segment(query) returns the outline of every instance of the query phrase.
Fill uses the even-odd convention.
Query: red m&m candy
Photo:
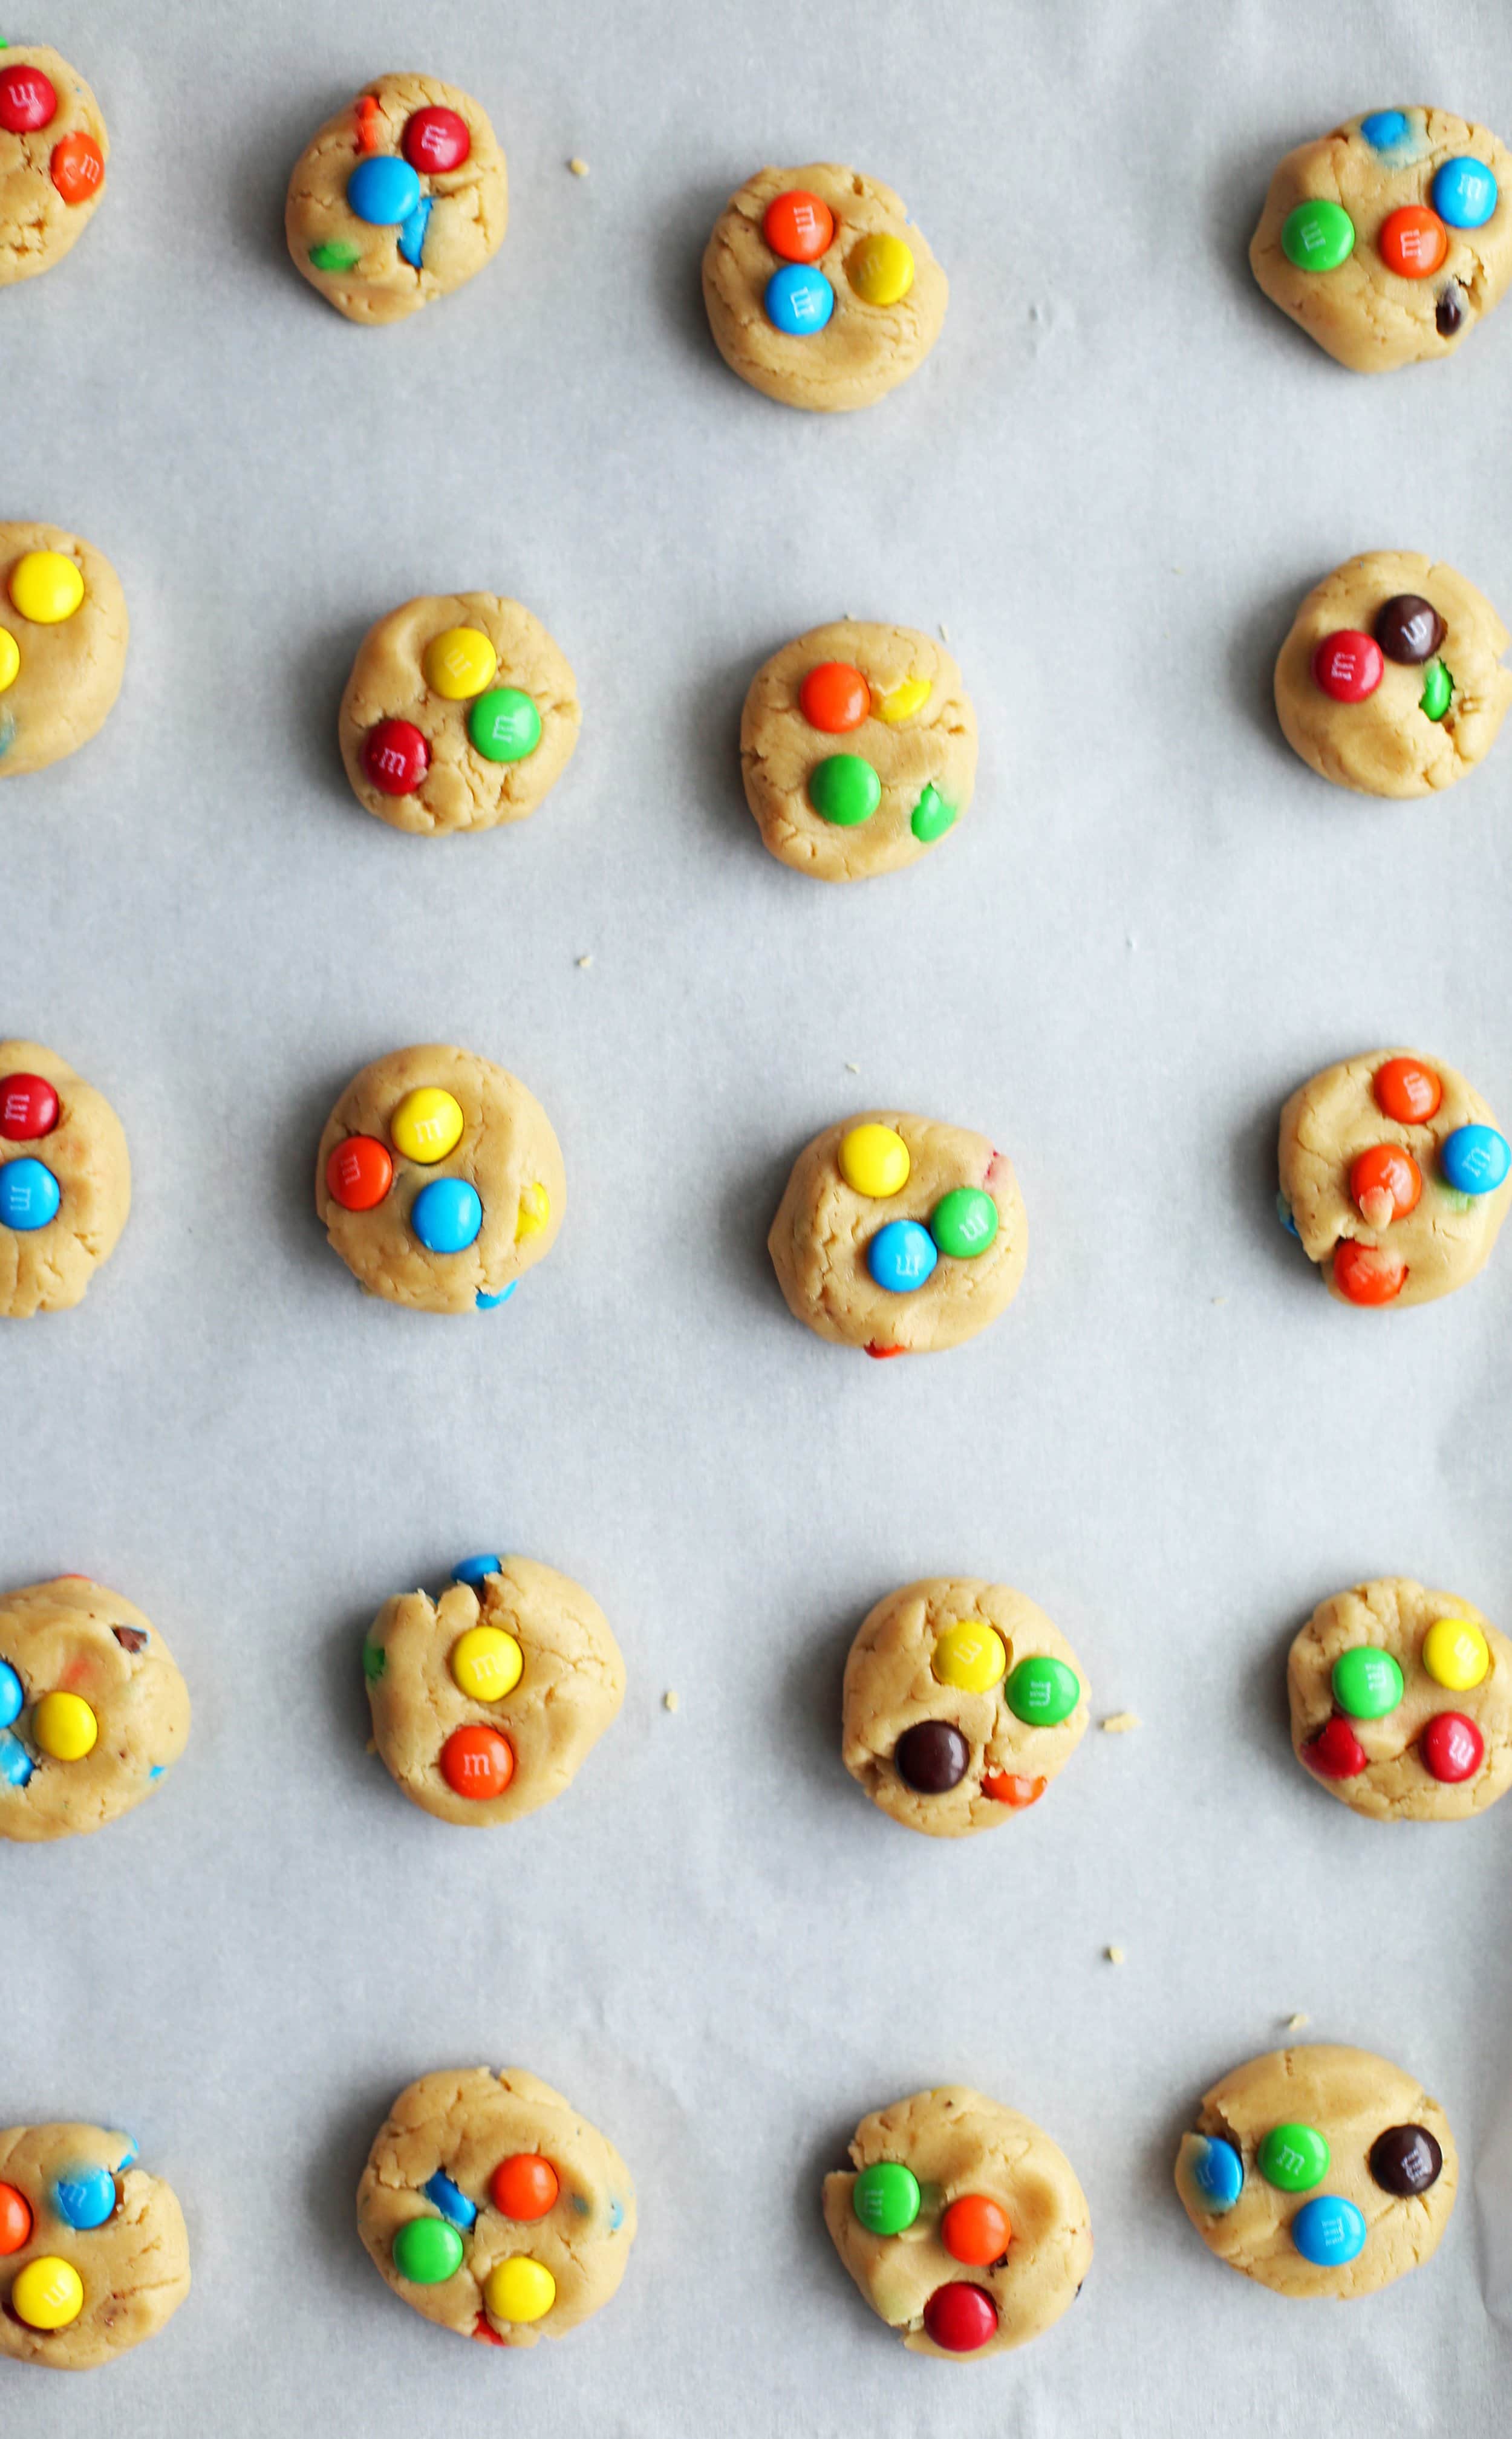
[[[386,1147],[374,1137],[354,1134],[336,1146],[328,1160],[326,1177],[328,1191],[343,1209],[363,1212],[376,1207],[385,1198],[393,1180],[393,1160]]]
[[[401,150],[412,167],[421,173],[437,174],[458,169],[468,160],[471,151],[471,135],[466,120],[454,110],[439,105],[423,107],[409,117],[402,132]]]
[[[1388,215],[1379,231],[1378,244],[1382,259],[1390,270],[1405,277],[1418,279],[1430,276],[1441,265],[1448,249],[1448,233],[1437,214],[1423,205],[1405,205]]]
[[[1458,1784],[1473,1776],[1481,1768],[1485,1754],[1484,1738],[1474,1722],[1464,1715],[1446,1711],[1435,1715],[1426,1725],[1419,1740],[1419,1754],[1429,1772],[1440,1783]]]
[[[763,235],[772,251],[784,260],[806,263],[816,261],[828,248],[834,236],[834,217],[825,202],[807,190],[793,189],[780,193],[768,205],[762,223]]]
[[[1406,1217],[1416,1207],[1422,1193],[1422,1174],[1409,1152],[1395,1145],[1377,1145],[1357,1156],[1348,1173],[1351,1198],[1370,1227],[1384,1231],[1396,1219]]]
[[[104,176],[104,159],[99,147],[92,136],[80,130],[76,130],[61,139],[52,151],[49,167],[52,184],[66,204],[77,205],[88,200],[99,187]]]
[[[445,1741],[439,1760],[442,1775],[453,1791],[470,1800],[486,1801],[501,1795],[508,1788],[515,1771],[514,1752],[506,1737],[493,1728],[477,1722],[457,1728]]]
[[[981,2287],[962,2282],[947,2284],[936,2289],[926,2304],[923,2318],[926,2332],[935,2344],[948,2352],[966,2353],[977,2350],[990,2341],[997,2333],[998,2312],[992,2297]]]
[[[427,742],[419,729],[407,721],[394,719],[381,721],[368,733],[362,749],[363,767],[370,783],[383,793],[397,797],[415,792],[429,768],[430,754]]]
[[[1345,1720],[1336,1716],[1302,1748],[1302,1758],[1323,1777],[1346,1778],[1361,1774],[1368,1766],[1368,1756]]]
[[[0,1078],[0,1138],[14,1141],[34,1140],[51,1132],[59,1122],[60,1107],[57,1093],[47,1080],[33,1074],[17,1071]]]
[[[1358,630],[1339,630],[1322,639],[1313,654],[1312,672],[1315,683],[1331,699],[1345,703],[1359,703],[1368,698],[1380,685],[1384,668],[1383,654],[1374,638]]]
[[[1426,1124],[1436,1113],[1442,1102],[1442,1083],[1437,1075],[1421,1061],[1404,1055],[1385,1060],[1373,1078],[1373,1094],[1382,1113],[1402,1125]]]
[[[1349,1238],[1337,1245],[1332,1261],[1335,1285],[1347,1300],[1363,1307],[1379,1307],[1390,1303],[1400,1293],[1407,1276],[1407,1264],[1382,1248],[1368,1247]]]
[[[57,114],[58,103],[56,90],[49,79],[39,68],[18,63],[0,72],[0,129],[15,134],[32,133],[46,127]]]
[[[809,725],[825,734],[840,734],[855,728],[868,717],[871,709],[870,689],[863,673],[852,666],[837,662],[826,662],[809,669],[799,688],[799,707]]]

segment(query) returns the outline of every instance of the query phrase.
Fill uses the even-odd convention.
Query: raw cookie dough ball
[[[1183,2136],[1176,2166],[1176,2186],[1189,2216],[1212,2252],[1280,2295],[1349,2299],[1373,2293],[1432,2256],[1453,2208],[1458,2159],[1445,2113],[1408,2074],[1385,2059],[1355,2048],[1318,2044],[1270,2054],[1230,2073],[1202,2096],[1195,2131]]]
[[[880,1808],[906,1826],[938,1837],[962,1837],[995,1825],[1035,1802],[1070,1758],[1088,1726],[1087,1677],[1067,1642],[1035,1603],[1011,1588],[975,1578],[930,1578],[912,1583],[879,1602],[864,1619],[847,1656],[843,1700],[842,1753],[846,1769]]]
[[[1028,2118],[966,2087],[947,2086],[914,2095],[863,2118],[849,2147],[856,2171],[834,2171],[824,2180],[823,2205],[827,2227],[845,2266],[875,2312],[900,2334],[907,2348],[940,2359],[1002,2354],[1048,2330],[1073,2301],[1091,2265],[1093,2245],[1088,2206],[1075,2173],[1059,2147]]]
[[[356,2196],[358,2226],[364,2243],[384,2280],[412,2308],[441,2327],[494,2344],[523,2348],[567,2334],[611,2300],[622,2279],[636,2229],[635,2194],[629,2171],[612,2144],[548,2085],[522,2069],[479,2068],[428,2074],[402,2091],[374,2143]]]
[[[1512,276],[1512,157],[1489,131],[1432,107],[1375,110],[1294,151],[1277,168],[1249,255],[1260,289],[1340,363],[1357,371],[1377,371],[1448,354],[1502,297]]]
[[[822,1338],[881,1357],[950,1348],[973,1336],[998,1317],[1019,1291],[1026,1259],[1026,1217],[1011,1164],[984,1135],[906,1113],[869,1112],[829,1127],[807,1147],[794,1165],[769,1236],[769,1253],[792,1313]]]
[[[0,1837],[32,1843],[95,1830],[141,1803],[185,1749],[191,1716],[187,1686],[160,1635],[129,1601],[84,1576],[70,1576],[0,1595]]]
[[[286,200],[285,225],[290,253],[300,273],[347,319],[367,324],[391,324],[465,283],[489,261],[504,239],[507,218],[507,168],[486,112],[470,95],[432,78],[412,73],[382,76],[319,130],[294,167]]]
[[[110,148],[104,121],[93,92],[71,65],[49,46],[19,45],[0,50],[0,286],[44,273],[69,252],[94,214],[104,189],[104,169]]]
[[[1282,1109],[1279,1143],[1279,1214],[1337,1299],[1361,1306],[1412,1305],[1435,1299],[1469,1282],[1485,1263],[1506,1214],[1512,1154],[1485,1102],[1446,1063],[1411,1051],[1381,1051],[1334,1064],[1298,1088]]]
[[[361,645],[340,705],[339,739],[347,777],[364,809],[395,827],[421,835],[487,828],[524,818],[534,810],[562,773],[576,746],[581,716],[572,669],[544,627],[523,605],[488,593],[412,599],[378,621]]]
[[[190,2284],[187,2238],[180,2204],[170,2185],[138,2166],[136,2147],[128,2135],[83,2124],[59,2123],[0,2130],[0,2352],[16,2360],[66,2370],[86,2369],[112,2361],[163,2327],[185,2299]]]
[[[1509,635],[1489,602],[1457,572],[1417,554],[1376,550],[1349,561],[1318,584],[1303,602],[1277,659],[1273,693],[1281,727],[1293,750],[1322,777],[1360,792],[1401,800],[1447,788],[1466,774],[1490,749],[1512,700],[1512,672],[1500,665]]]
[[[1298,1758],[1324,1786],[1354,1809],[1379,1820],[1458,1820],[1487,1808],[1512,1785],[1512,1644],[1472,1605],[1406,1578],[1367,1582],[1321,1603],[1290,1647],[1288,1678],[1292,1743]]]
[[[560,1147],[543,1108],[521,1082],[492,1062],[454,1046],[432,1044],[394,1051],[364,1069],[339,1098],[321,1136],[316,1167],[316,1209],[332,1245],[368,1293],[423,1310],[449,1314],[492,1309],[512,1296],[522,1275],[551,1250],[565,1208],[565,1180]]]
[[[818,164],[796,169],[763,169],[734,195],[715,224],[703,261],[703,292],[716,346],[731,368],[755,388],[783,403],[823,411],[866,406],[906,379],[925,360],[940,332],[949,294],[947,278],[897,195],[887,186],[835,164]]]
[[[620,1709],[625,1683],[623,1658],[601,1609],[582,1588],[557,1571],[530,1558],[489,1555],[460,1561],[451,1586],[436,1603],[422,1591],[396,1596],[383,1606],[364,1642],[363,1661],[378,1753],[404,1795],[436,1818],[467,1825],[489,1825],[520,1818],[560,1796]]]
[[[123,679],[130,621],[121,586],[111,562],[86,541],[44,523],[0,523],[0,777],[31,774],[67,757],[95,736],[115,704]]]
[[[80,1301],[98,1267],[110,1256],[125,1224],[132,1198],[130,1162],[123,1131],[111,1105],[57,1056],[32,1041],[0,1041],[0,1318],[69,1309]]]
[[[827,881],[847,881],[895,869],[918,860],[956,823],[970,802],[976,764],[977,723],[956,663],[941,646],[916,630],[846,619],[814,629],[780,650],[756,673],[742,712],[740,748],[745,794],[769,852],[793,868]]]

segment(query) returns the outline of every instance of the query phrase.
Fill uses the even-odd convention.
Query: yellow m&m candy
[[[900,239],[888,233],[877,233],[863,239],[850,255],[846,267],[850,284],[864,303],[879,307],[892,306],[907,294],[915,279],[915,263],[911,248]]]
[[[484,2286],[484,2299],[490,2315],[504,2323],[525,2323],[541,2319],[550,2310],[556,2299],[556,2282],[549,2270],[530,2257],[523,2255],[507,2258],[489,2272]]]
[[[450,1671],[457,1687],[473,1700],[498,1701],[517,1685],[523,1671],[523,1651],[515,1636],[501,1629],[481,1624],[465,1631],[453,1647],[449,1658]]]
[[[15,638],[9,629],[0,628],[0,692],[6,691],[13,683],[20,669],[20,652]]]
[[[442,632],[426,648],[421,664],[427,686],[446,700],[466,701],[487,690],[497,669],[497,653],[489,638],[477,629],[458,627]]]
[[[63,622],[79,609],[84,591],[82,575],[74,561],[56,551],[43,550],[25,553],[11,571],[9,588],[12,605],[25,617],[36,624],[52,624]]]
[[[1450,1690],[1465,1691],[1482,1682],[1490,1666],[1490,1654],[1485,1635],[1470,1620],[1446,1616],[1435,1621],[1425,1635],[1421,1655],[1424,1667],[1436,1683]]]
[[[55,1690],[45,1695],[34,1707],[32,1729],[33,1739],[44,1754],[58,1761],[80,1760],[93,1750],[98,1736],[98,1720],[90,1704],[75,1693]]]
[[[843,1178],[856,1192],[879,1199],[888,1199],[899,1192],[908,1181],[912,1161],[905,1142],[894,1130],[874,1122],[852,1127],[840,1142],[839,1164]]]
[[[62,2257],[44,2255],[33,2259],[23,2268],[13,2282],[9,2301],[16,2317],[31,2328],[46,2331],[61,2329],[76,2320],[83,2306],[83,2286],[77,2270]]]
[[[936,1641],[933,1667],[936,1680],[965,1691],[980,1693],[988,1691],[1006,1674],[1007,1657],[1003,1640],[992,1627],[982,1622],[957,1621],[945,1628]]]
[[[551,1208],[549,1194],[543,1184],[538,1183],[525,1186],[522,1191],[519,1203],[515,1234],[516,1242],[520,1242],[543,1231],[549,1222]]]
[[[923,706],[932,693],[932,683],[927,679],[908,678],[875,703],[877,717],[888,724],[898,724],[914,717]]]
[[[439,1087],[416,1088],[404,1095],[391,1118],[389,1131],[393,1145],[406,1157],[423,1165],[433,1165],[445,1157],[454,1147],[463,1132],[464,1117],[460,1105],[451,1094]]]

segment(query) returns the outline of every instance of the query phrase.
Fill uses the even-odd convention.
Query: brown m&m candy
[[[1374,621],[1374,636],[1385,657],[1398,664],[1418,665],[1428,660],[1443,641],[1446,632],[1446,623],[1431,602],[1419,595],[1400,594],[1386,600]]]
[[[1408,2124],[1389,2128],[1378,2138],[1369,2154],[1370,2172],[1376,2183],[1385,2191],[1399,2197],[1414,2197],[1427,2191],[1436,2182],[1443,2166],[1442,2147],[1434,2136],[1421,2125]]]
[[[909,1787],[923,1794],[941,1794],[951,1791],[964,1776],[969,1762],[969,1746],[959,1729],[945,1720],[922,1720],[910,1727],[897,1742],[894,1758],[899,1773]]]

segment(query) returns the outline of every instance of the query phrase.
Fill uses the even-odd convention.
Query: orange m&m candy
[[[1048,1780],[1042,1775],[1032,1777],[1003,1771],[984,1773],[983,1790],[991,1800],[1017,1808],[1023,1808],[1038,1801],[1043,1794]]]
[[[83,131],[76,130],[62,138],[52,151],[49,167],[53,185],[66,204],[76,205],[89,200],[100,187],[104,174],[104,161],[99,146]]]
[[[1343,1296],[1359,1306],[1377,1307],[1390,1303],[1399,1294],[1407,1277],[1407,1264],[1383,1249],[1368,1247],[1350,1239],[1341,1240],[1333,1255],[1333,1279]]]
[[[870,689],[863,673],[851,665],[828,661],[808,670],[799,690],[799,707],[809,725],[826,734],[842,734],[862,724],[871,710]]]
[[[793,189],[777,194],[767,207],[762,223],[763,235],[772,251],[784,260],[807,263],[815,261],[828,249],[834,235],[834,217],[825,202],[807,190]]]
[[[1012,2235],[1006,2212],[989,2197],[969,2194],[952,2202],[945,2212],[940,2224],[941,2241],[952,2257],[968,2266],[986,2267],[1000,2259],[1006,2252]]]
[[[1371,1228],[1384,1231],[1396,1219],[1406,1217],[1417,1206],[1422,1191],[1421,1171],[1410,1153],[1398,1146],[1382,1144],[1372,1147],[1355,1158],[1349,1172],[1349,1195]]]
[[[543,2216],[554,2206],[560,2192],[560,2181],[550,2163],[538,2154],[512,2155],[497,2166],[490,2181],[490,2194],[495,2209],[512,2220],[531,2222]]]
[[[1439,217],[1424,205],[1405,205],[1391,213],[1382,224],[1378,239],[1379,251],[1390,271],[1414,280],[1427,277],[1438,269],[1448,250],[1448,232]]]
[[[376,1207],[385,1198],[393,1179],[393,1161],[385,1146],[371,1136],[352,1135],[337,1145],[328,1159],[326,1177],[328,1190],[337,1203],[347,1210],[365,1211]]]
[[[22,2250],[30,2237],[33,2222],[31,2210],[24,2196],[12,2185],[0,2181],[0,2257]]]
[[[459,1727],[445,1740],[439,1758],[440,1771],[453,1791],[469,1800],[487,1801],[501,1795],[510,1785],[515,1770],[515,1754],[506,1736],[490,1727],[477,1722]]]
[[[1373,1080],[1374,1098],[1383,1113],[1401,1125],[1426,1124],[1436,1113],[1442,1102],[1442,1082],[1435,1073],[1416,1059],[1401,1056],[1387,1059],[1377,1072]]]

